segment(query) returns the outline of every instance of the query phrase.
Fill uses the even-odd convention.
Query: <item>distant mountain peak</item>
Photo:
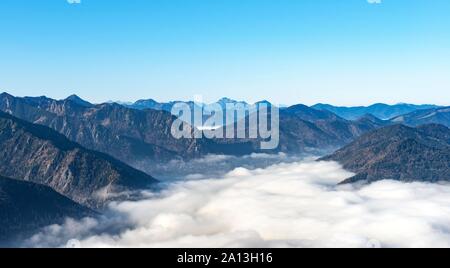
[[[289,107],[288,108],[290,109],[295,110],[302,109],[307,110],[314,109],[306,105],[302,104],[297,104]]]
[[[219,104],[221,102],[229,103],[233,103],[237,102],[236,100],[226,97],[221,98],[219,101],[218,99]]]
[[[77,104],[82,106],[89,107],[93,106],[94,105],[87,101],[86,101],[78,96],[74,94],[72,95],[71,95],[64,100],[69,101],[71,101]]]
[[[247,104],[247,102],[243,101],[239,101],[229,98],[225,97],[223,98],[222,98],[215,103],[217,103],[223,106],[227,104]]]
[[[2,92],[0,95],[0,97],[13,97],[13,96],[6,92]]]
[[[151,99],[142,99],[138,100],[135,102],[134,103],[135,105],[144,104],[155,104],[159,103],[155,100],[150,98]]]

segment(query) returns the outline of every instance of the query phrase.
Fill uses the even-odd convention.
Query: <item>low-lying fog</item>
[[[142,200],[110,204],[110,212],[98,219],[87,218],[80,221],[68,220],[62,225],[49,226],[24,242],[23,246],[46,247],[78,246],[83,247],[432,247],[450,247],[450,184],[405,183],[384,181],[361,187],[335,185],[352,175],[333,162],[317,162],[307,159],[294,158],[283,155],[273,156],[255,155],[242,158],[213,156],[197,161],[197,165],[186,165],[178,170],[188,174],[184,180],[176,180],[160,193],[146,193]],[[229,169],[230,162],[241,163],[241,167],[221,175],[221,170]],[[276,164],[263,168],[255,168],[269,163]]]
[[[159,180],[168,183],[179,180],[188,180],[205,178],[220,177],[233,170],[240,167],[250,169],[265,168],[272,165],[282,163],[289,163],[298,162],[307,159],[318,158],[310,155],[289,155],[284,153],[274,154],[266,154],[254,153],[254,154],[238,157],[239,156],[219,155],[209,155],[202,158],[196,159],[189,161],[175,160],[162,164],[157,164],[144,162],[135,164],[134,166],[150,174]]]

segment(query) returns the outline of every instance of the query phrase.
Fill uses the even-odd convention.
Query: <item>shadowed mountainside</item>
[[[157,182],[154,178],[123,163],[105,154],[86,149],[76,143],[70,141],[62,135],[46,127],[29,123],[0,112],[0,175],[7,177],[34,182],[48,186],[77,202],[93,207],[101,206],[108,199],[110,194],[122,189],[139,189],[150,186]]]
[[[14,239],[15,236],[34,231],[39,228],[52,224],[62,223],[63,220],[68,217],[73,218],[79,218],[96,215],[94,212],[78,204],[58,193],[49,187],[37,184],[31,182],[21,181],[0,176],[0,246],[9,239]]]
[[[445,126],[450,127],[450,107],[442,107],[442,108],[414,111],[414,112],[399,116],[392,119],[391,118],[391,122],[399,124],[404,124],[410,126],[418,126],[426,124],[440,124]]]
[[[326,161],[336,161],[342,164],[344,168],[355,173],[354,177],[348,179],[343,183],[366,182],[370,182],[387,179],[409,182],[414,181],[429,182],[446,181],[450,181],[450,130],[444,126],[431,124],[413,128],[402,125],[395,125],[386,127],[369,133],[361,137],[349,145],[328,156],[320,159]]]

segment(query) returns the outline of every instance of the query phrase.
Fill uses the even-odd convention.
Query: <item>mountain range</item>
[[[355,173],[355,176],[346,180],[342,183],[366,182],[370,182],[387,179],[408,182],[416,181],[427,182],[450,181],[450,129],[444,126],[434,124],[424,125],[414,128],[398,124],[379,129],[364,135],[352,143],[329,156],[322,158],[323,161],[336,161],[342,164],[344,168]]]
[[[136,162],[163,162],[173,159],[189,159],[212,153],[238,155],[258,152],[259,139],[238,140],[204,139],[174,139],[171,134],[171,126],[176,117],[164,110],[145,109],[140,110],[113,103],[91,104],[74,95],[64,100],[56,100],[44,97],[30,97],[20,98],[4,93],[0,97],[0,110],[32,123],[43,125],[51,128],[87,148],[108,154],[133,166]],[[350,121],[342,118],[330,112],[317,110],[303,105],[297,105],[280,110],[280,146],[272,152],[302,153],[325,148],[332,150],[350,142],[360,135],[377,127],[380,123],[373,120]],[[234,101],[227,99],[223,99],[221,105]]]
[[[109,103],[94,105],[85,105],[84,101],[73,97],[63,100],[56,100],[44,97],[26,98],[17,98],[5,93],[0,95],[0,110],[29,122],[49,127],[87,148],[108,154],[131,165],[137,161],[165,161],[180,157],[195,157],[201,155],[205,151],[203,143],[196,139],[185,139],[177,140],[171,136],[171,125],[176,118],[167,112],[148,109],[142,110],[131,109],[115,103]]]
[[[423,110],[419,110],[403,115],[397,116],[390,120],[391,122],[399,124],[403,124],[411,126],[418,126],[426,124],[440,124],[445,126],[450,127],[450,107],[443,107],[441,108],[429,109]]]
[[[317,110],[304,105],[299,104],[280,110],[280,143],[281,151],[291,153],[300,152],[304,151],[308,148],[336,148],[347,144],[361,135],[378,127],[376,122],[368,121],[352,121],[344,119],[330,112],[326,111]]]
[[[86,149],[78,144],[69,140],[64,136],[44,126],[29,123],[2,112],[0,112],[0,175],[45,185],[81,204],[94,208],[100,207],[109,200],[110,196],[122,189],[140,189],[148,187],[157,182],[154,178],[123,163],[108,155]]]
[[[153,100],[142,100],[130,105],[121,105],[114,103],[92,104],[74,95],[62,100],[56,100],[45,97],[28,97],[20,98],[4,93],[0,97],[0,110],[31,123],[47,126],[86,148],[108,154],[132,166],[143,162],[148,167],[157,162],[162,163],[175,159],[191,159],[210,154],[224,154],[239,155],[259,152],[260,139],[189,139],[174,139],[171,134],[171,125],[177,118],[167,111],[173,104],[180,102],[160,103]],[[419,105],[401,104],[392,106],[376,104],[368,107],[361,114],[355,115],[356,120],[349,120],[318,106],[309,107],[305,105],[300,104],[280,109],[280,144],[273,152],[300,153],[337,149],[353,141],[361,135],[387,125],[402,123],[413,126],[428,123],[437,123],[449,126],[449,108],[424,109],[434,105]],[[396,117],[391,120],[383,120],[372,114],[382,110],[386,114],[393,115],[402,111],[414,111],[410,113]],[[223,97],[218,104],[225,108],[227,103],[240,103],[246,105],[248,104]],[[188,101],[188,105],[205,105]],[[264,101],[256,103],[265,103],[271,106],[269,102]],[[223,126],[221,130],[226,131],[227,126]]]
[[[151,100],[144,100],[131,104],[104,103],[93,104],[74,95],[62,100],[57,100],[45,97],[16,97],[2,92],[0,100],[0,223],[3,227],[0,232],[0,242],[12,234],[37,228],[60,221],[67,217],[80,217],[101,211],[108,202],[129,197],[135,190],[152,189],[159,182],[149,174],[152,165],[163,164],[173,160],[189,160],[212,154],[243,155],[262,152],[266,153],[317,154],[338,150],[334,153],[320,160],[337,161],[356,175],[342,183],[367,182],[388,179],[403,181],[449,181],[450,145],[450,108],[427,105],[423,106],[407,105],[374,105],[370,107],[340,110],[335,113],[327,106],[307,106],[301,104],[280,108],[280,142],[276,150],[262,151],[259,147],[262,138],[226,139],[189,138],[176,140],[171,133],[171,127],[177,117],[171,114],[171,108],[177,102],[161,103]],[[224,110],[229,103],[249,104],[225,98],[217,102]],[[191,107],[212,110],[213,106],[193,102],[186,102]],[[230,125],[225,125],[217,130],[225,132]],[[266,104],[272,106],[268,101],[262,101],[254,105]],[[200,130],[191,126],[192,133]],[[247,112],[245,121],[250,120]],[[272,116],[270,109],[267,115]]]
[[[213,104],[208,104],[191,101],[180,101],[162,102],[158,102],[153,99],[143,99],[137,101],[133,103],[125,104],[127,103],[122,103],[125,107],[141,110],[150,109],[164,111],[171,113],[172,109],[175,104],[180,103],[186,104],[193,108],[196,106],[197,108],[204,109],[208,110]],[[246,102],[242,101],[238,101],[228,98],[223,98],[214,103],[214,104],[218,104],[225,109],[227,104],[235,104],[239,103],[245,105],[250,105]]]
[[[356,120],[367,115],[371,115],[383,120],[388,120],[398,116],[421,110],[426,110],[440,108],[440,106],[428,104],[418,105],[402,103],[391,105],[382,103],[378,103],[368,106],[337,106],[320,103],[309,107],[317,110],[328,111],[346,120]],[[207,110],[213,104],[208,104],[191,101],[182,101],[160,102],[153,99],[143,99],[132,103],[127,103],[119,102],[123,105],[127,107],[141,110],[148,109],[159,110],[171,112],[174,105],[178,103],[188,104],[192,108],[196,106]],[[234,104],[253,105],[243,101],[238,101],[225,97],[215,102],[225,109],[227,104]],[[255,102],[255,105],[262,102],[270,103],[266,101]],[[290,106],[278,106],[283,109]]]
[[[335,106],[327,104],[317,104],[311,107],[320,110],[324,110],[329,111],[343,118],[350,120],[355,120],[363,116],[368,115],[372,115],[378,118],[383,120],[387,120],[392,118],[398,116],[410,113],[419,110],[425,110],[439,108],[439,106],[433,105],[423,105],[403,104],[389,105],[381,103],[377,103],[369,106],[343,107]]]

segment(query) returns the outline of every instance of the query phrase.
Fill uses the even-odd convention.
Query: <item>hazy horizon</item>
[[[241,101],[253,104],[259,101],[268,101],[274,104],[282,106],[289,106],[293,105],[302,104],[309,106],[313,106],[317,104],[322,104],[331,105],[337,107],[366,107],[378,104],[397,105],[405,104],[408,105],[433,105],[445,107],[450,105],[445,103],[420,103],[398,102],[376,102],[364,104],[346,105],[342,105],[331,102],[320,102],[306,103],[302,102],[284,103],[277,103],[269,100],[271,98],[261,98],[255,102],[246,100],[247,99],[232,98],[227,96],[223,96],[215,100],[210,101],[207,99],[201,103],[208,104],[212,104],[218,101],[223,98],[228,98],[237,101]],[[176,99],[162,100],[156,99],[152,97],[144,97],[137,99],[127,101],[121,100],[108,100],[97,102],[93,101],[90,99],[75,93],[70,94],[66,96],[59,97],[55,97],[47,95],[16,95],[10,92],[0,90],[0,94],[5,93],[12,95],[16,97],[45,97],[57,100],[63,100],[71,96],[75,95],[84,100],[89,102],[93,104],[112,103],[125,104],[132,104],[138,101],[143,100],[153,100],[160,103],[166,103],[179,101],[184,102],[193,101],[195,97],[188,99]]]

